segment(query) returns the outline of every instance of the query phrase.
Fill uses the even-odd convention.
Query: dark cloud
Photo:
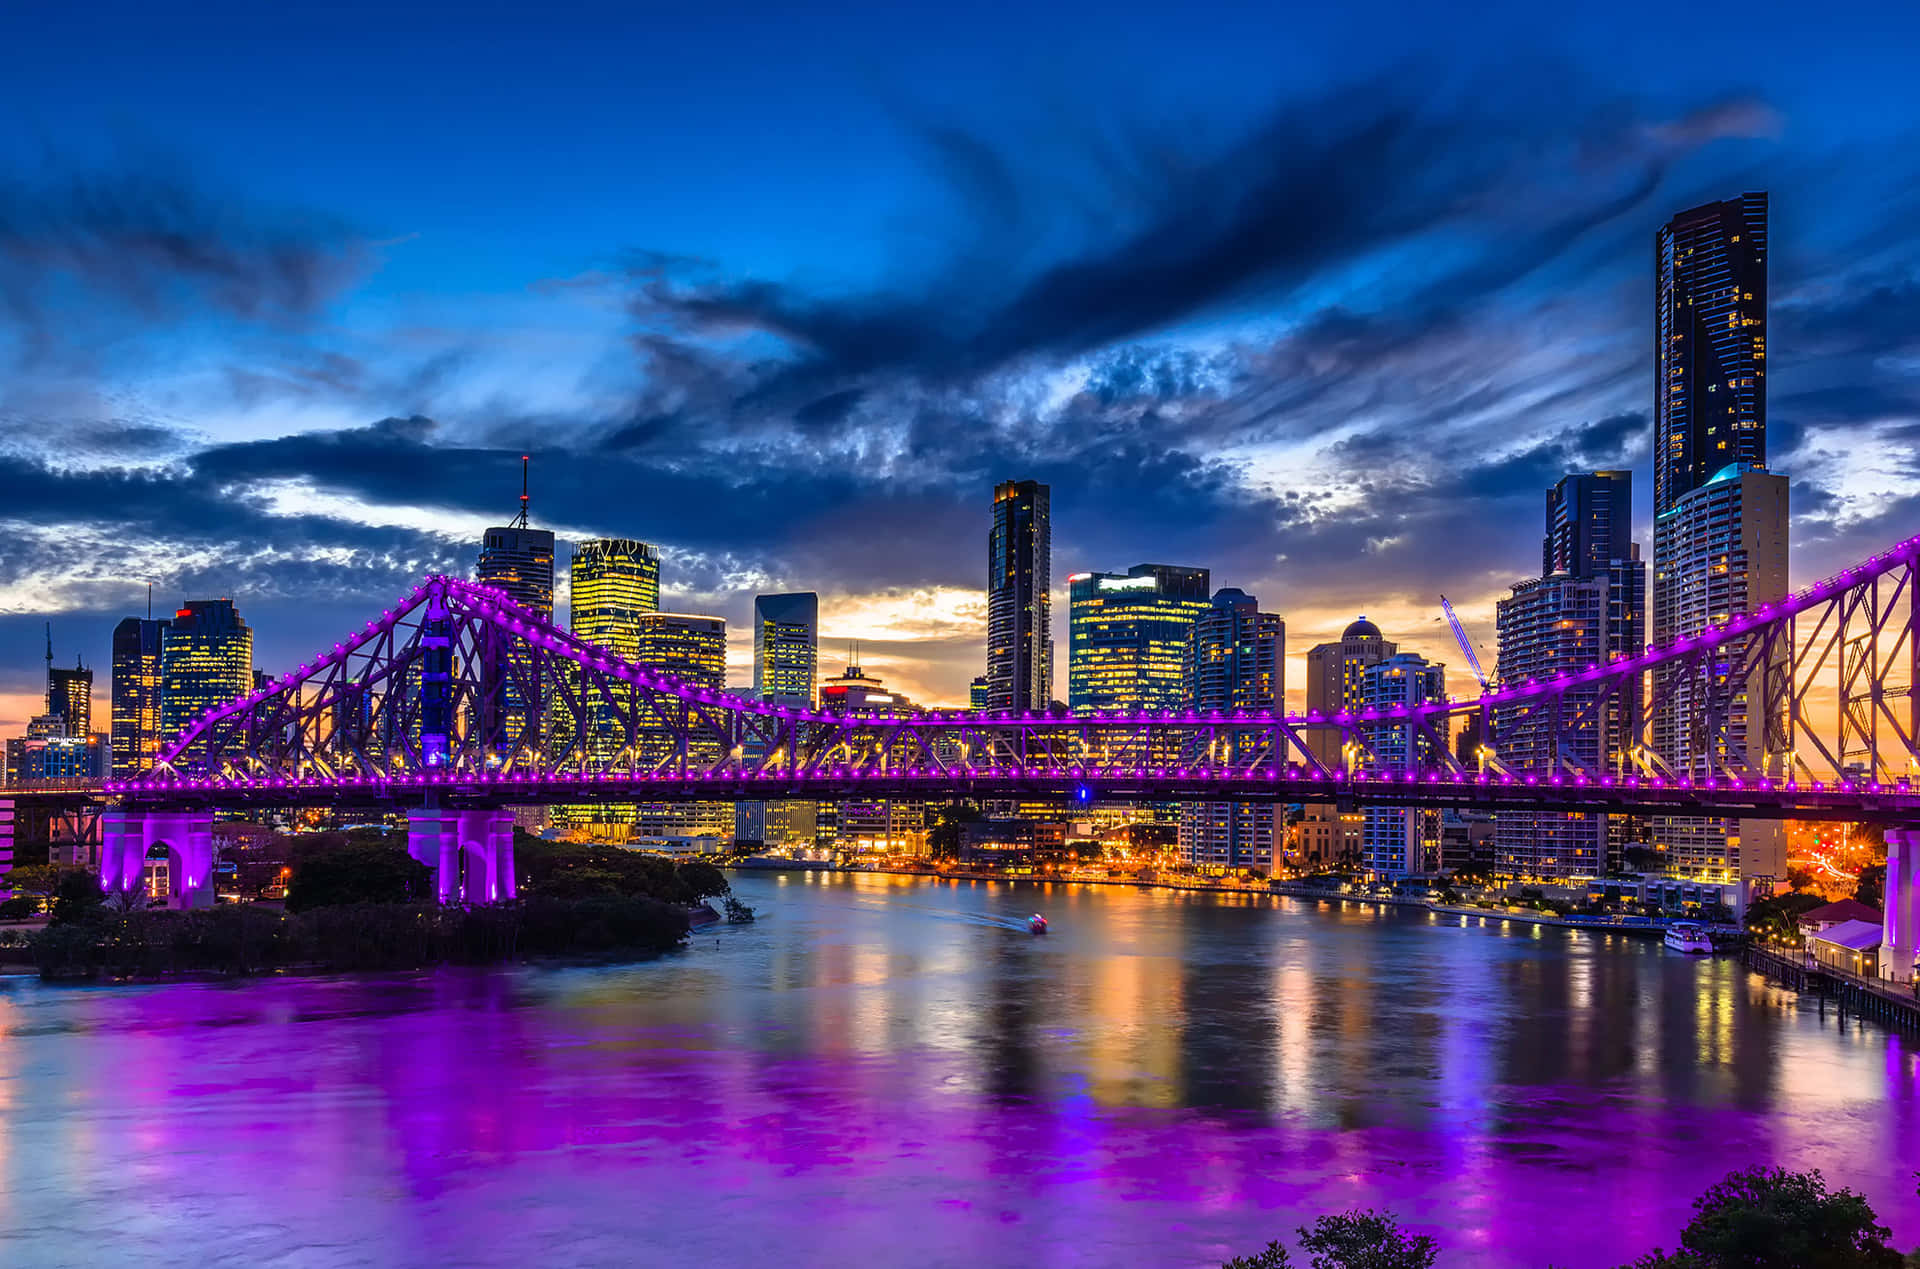
[[[344,225],[312,214],[264,211],[234,197],[209,193],[175,164],[142,157],[92,171],[54,166],[38,174],[0,174],[0,309],[34,341],[51,339],[49,303],[60,301],[62,314],[72,313],[76,297],[82,305],[122,307],[142,319],[212,313],[256,322],[287,323],[309,318],[367,265],[367,244]]]

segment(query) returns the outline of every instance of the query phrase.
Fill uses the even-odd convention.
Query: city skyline
[[[40,695],[35,651],[48,615],[90,666],[107,664],[111,631],[154,583],[167,601],[232,594],[259,633],[263,668],[296,662],[308,621],[329,629],[427,571],[466,572],[470,541],[511,511],[520,454],[533,453],[533,521],[563,542],[618,536],[657,544],[680,583],[663,604],[728,619],[731,682],[745,678],[754,594],[816,590],[827,643],[860,639],[869,665],[920,701],[962,703],[982,660],[978,502],[997,480],[1036,479],[1053,487],[1054,579],[1144,558],[1185,560],[1261,597],[1296,631],[1289,683],[1304,682],[1300,654],[1364,611],[1396,641],[1462,674],[1437,608],[1443,589],[1490,653],[1495,600],[1529,574],[1539,491],[1570,471],[1649,468],[1653,373],[1645,327],[1653,233],[1678,210],[1764,188],[1773,196],[1769,459],[1794,479],[1794,578],[1819,577],[1912,522],[1910,340],[1913,250],[1901,237],[1904,133],[1917,112],[1864,66],[1841,87],[1811,69],[1839,37],[1797,17],[1758,32],[1742,78],[1670,89],[1645,54],[1601,76],[1602,55],[1542,41],[1540,55],[1566,75],[1522,74],[1486,107],[1430,70],[1344,61],[1340,78],[1304,72],[1314,41],[1353,38],[1345,18],[1317,16],[1288,51],[1255,37],[1227,66],[1202,65],[1177,32],[1076,33],[1064,62],[1086,110],[1043,129],[1044,91],[901,104],[887,75],[813,97],[794,126],[809,137],[845,132],[805,175],[738,110],[713,112],[699,135],[744,162],[759,187],[796,193],[818,176],[845,182],[828,217],[815,196],[747,201],[679,144],[648,158],[645,195],[604,175],[539,181],[563,216],[506,195],[549,163],[530,134],[579,103],[563,82],[452,185],[405,177],[374,137],[322,141],[303,166],[257,159],[258,131],[299,117],[295,86],[261,82],[249,120],[164,92],[151,140],[116,144],[114,104],[199,70],[198,53],[138,69],[82,109],[57,57],[12,80],[45,144],[0,150],[0,196],[23,211],[0,237],[0,281],[18,317],[4,348],[12,542],[0,574],[0,730],[19,730]],[[659,101],[616,92],[604,118],[648,138],[666,130]],[[1015,81],[1023,62],[960,37],[935,56]],[[1173,99],[1187,100],[1181,165],[1148,162]],[[131,16],[97,36],[98,67],[140,60]],[[454,160],[469,154],[454,115],[423,107],[419,127]],[[663,48],[697,49],[715,30],[695,19],[658,35]],[[1030,257],[985,234],[988,223],[1043,230]],[[1305,201],[1298,180],[1320,160],[1352,175]],[[138,250],[156,220],[200,254]],[[1870,62],[1904,46],[1893,28],[1846,48]],[[1632,537],[1650,544],[1651,475],[1642,475]],[[1164,50],[1145,90],[1094,67],[1139,66]],[[469,35],[496,58],[515,32],[476,23]],[[1055,582],[1052,639],[1065,648],[1065,583]],[[1492,107],[1529,92],[1540,108],[1496,120]],[[1411,14],[1408,47],[1448,24]],[[1093,285],[1091,307],[1063,289],[1070,277]]]

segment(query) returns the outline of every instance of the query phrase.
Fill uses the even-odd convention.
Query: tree
[[[1792,891],[1810,891],[1814,889],[1816,883],[1813,873],[1809,869],[1797,867],[1788,867],[1787,878]]]
[[[382,845],[350,845],[339,849],[315,854],[298,862],[286,898],[287,911],[297,913],[321,907],[363,903],[403,904],[429,901],[429,871],[402,848]]]
[[[1320,1217],[1311,1229],[1303,1227],[1299,1230],[1300,1249],[1309,1254],[1311,1269],[1431,1269],[1440,1248],[1435,1239],[1427,1235],[1411,1235],[1401,1230],[1388,1213],[1357,1210],[1343,1214]]]
[[[44,902],[50,902],[58,887],[61,876],[66,870],[47,864],[17,866],[5,874],[7,884],[17,892],[35,897]]]
[[[1273,1240],[1260,1252],[1250,1257],[1237,1257],[1224,1263],[1221,1269],[1291,1269],[1292,1263],[1289,1254],[1279,1242]]]
[[[932,823],[928,833],[929,854],[935,858],[955,858],[959,852],[963,824],[977,822],[984,818],[983,812],[971,802],[951,802],[943,805],[929,806],[928,811]]]
[[[1884,862],[1863,866],[1858,875],[1855,896],[1856,900],[1873,907],[1881,907],[1883,903],[1886,866]]]
[[[1849,1190],[1829,1191],[1819,1170],[1794,1174],[1779,1168],[1757,1167],[1733,1172],[1694,1201],[1694,1216],[1681,1233],[1679,1250],[1670,1255],[1658,1250],[1634,1262],[1632,1269],[1902,1269],[1905,1258],[1886,1244],[1891,1231],[1880,1224],[1865,1198]]]
[[[1799,938],[1798,916],[1826,904],[1824,898],[1818,894],[1795,891],[1771,896],[1750,904],[1745,917],[1746,928],[1756,936],[1782,942],[1797,942]]]
[[[51,921],[56,924],[71,924],[85,921],[99,910],[105,897],[98,880],[91,872],[76,869],[64,871],[59,878],[51,907]]]
[[[721,896],[730,892],[730,885],[725,875],[717,866],[701,861],[691,861],[679,864],[677,871],[679,878],[688,888],[696,899],[702,899]]]

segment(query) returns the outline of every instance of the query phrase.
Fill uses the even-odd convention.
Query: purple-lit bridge
[[[484,902],[514,895],[510,807],[523,804],[869,798],[1299,802],[1881,822],[1904,844],[1920,826],[1920,748],[1916,748],[1920,637],[1915,621],[1917,537],[1753,613],[1642,653],[1461,699],[1341,714],[1107,714],[1085,717],[942,710],[857,717],[746,700],[619,659],[476,583],[432,576],[370,622],[275,682],[195,719],[148,774],[104,785],[103,872],[110,888],[137,887],[149,849],[168,850],[185,893],[208,887],[214,810],[318,805],[407,811],[414,854],[437,871],[442,898]],[[1691,735],[1691,751],[1714,757],[1674,770],[1648,753],[1658,719]],[[1470,766],[1454,758],[1454,735],[1477,725],[1483,751]],[[1584,766],[1572,756],[1583,751],[1622,754],[1606,769]],[[1582,746],[1598,728],[1626,743]]]

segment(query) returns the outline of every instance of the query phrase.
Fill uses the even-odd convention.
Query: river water
[[[0,979],[0,1264],[541,1266],[762,1263],[790,1266],[1214,1266],[1324,1212],[1379,1205],[1442,1240],[1442,1266],[1611,1266],[1674,1238],[1693,1195],[1731,1168],[1763,1161],[1812,1168],[1868,1194],[1903,1246],[1920,1242],[1920,1045],[1772,988],[1725,958],[1698,961],[1622,936],[1463,923],[1422,912],[1100,887],[935,882],[908,878],[749,874],[734,884],[763,920],[703,935],[687,952],[640,965],[84,989]],[[1053,920],[1048,938],[1025,934],[1021,919],[1038,908]]]

